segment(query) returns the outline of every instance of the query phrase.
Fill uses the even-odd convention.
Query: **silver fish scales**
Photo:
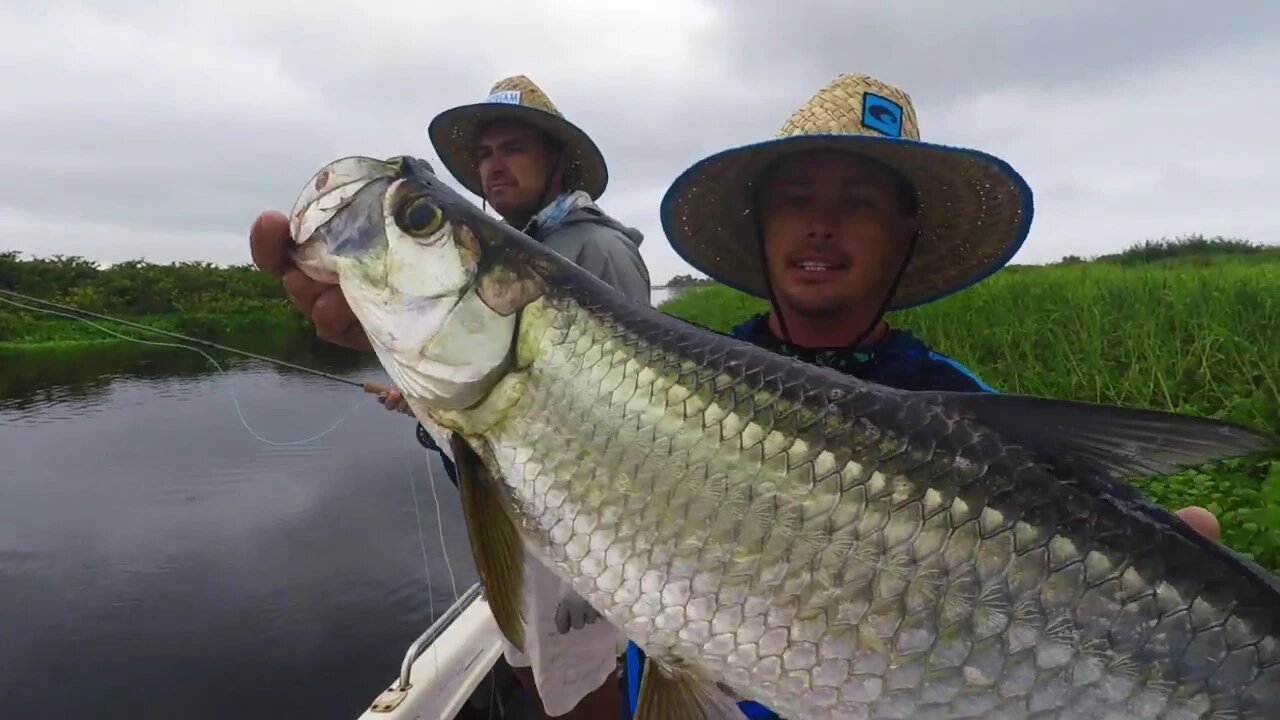
[[[732,717],[723,689],[765,704],[786,718],[1268,718],[1280,709],[1280,589],[1263,571],[1201,537],[1115,479],[1276,446],[1275,438],[1216,421],[1031,397],[904,392],[861,382],[716,336],[622,299],[580,269],[483,215],[414,163],[364,161],[373,200],[328,213],[301,240],[320,272],[333,272],[417,416],[452,430],[473,547],[500,626],[518,644],[521,636],[510,596],[516,573],[508,538],[540,556],[600,613],[642,647],[649,658],[641,714],[646,717]],[[407,333],[399,309],[453,291],[454,306],[429,332]],[[475,353],[473,382],[445,385],[433,358],[460,358],[477,336],[507,355]],[[427,279],[403,279],[424,247],[434,248]],[[425,206],[434,220],[413,226],[399,208]],[[320,189],[300,197],[299,209],[316,207]],[[430,272],[455,281],[432,288]],[[359,222],[334,220],[358,211]]]
[[[502,429],[488,435],[496,465],[538,543],[592,605],[601,609],[650,655],[693,661],[787,717],[961,718],[1092,717],[1214,717],[1250,698],[1275,700],[1280,684],[1280,644],[1246,630],[1263,609],[1230,612],[1230,577],[1173,579],[1179,558],[1164,558],[1131,517],[988,432],[928,404],[910,404],[878,388],[826,391],[784,362],[746,374],[732,347],[665,352],[661,332],[635,332],[644,322],[610,323],[605,313],[555,302],[526,312],[520,342],[542,348]]]

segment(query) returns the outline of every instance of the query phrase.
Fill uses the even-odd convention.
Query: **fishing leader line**
[[[414,512],[418,529],[418,536],[427,585],[427,606],[429,617],[429,626],[434,626],[436,621],[435,608],[435,598],[428,551],[425,542],[425,531],[423,525],[423,515],[417,491],[416,481],[412,461],[417,449],[412,447],[410,452],[406,453],[404,463],[411,491]],[[436,489],[436,480],[430,459],[426,461],[427,481],[434,502],[436,514],[436,523],[440,540],[439,548],[448,574],[455,604],[459,597],[455,576],[448,553],[448,546],[444,537],[442,508]],[[435,662],[434,670],[437,675],[441,672],[439,661],[439,643],[432,643],[430,648]],[[406,445],[416,445],[416,439],[405,438]]]
[[[203,345],[234,354],[293,369],[342,383],[367,389],[362,383],[325,372],[278,359],[223,345],[209,341],[99,313],[27,295],[0,287],[0,293],[78,314],[71,318],[86,322],[80,315],[85,315],[150,332],[168,336],[192,344]],[[39,307],[27,309],[40,311]]]
[[[362,383],[283,361],[232,348],[135,323],[27,296],[0,288],[0,293],[17,296],[58,307],[64,307],[75,312],[80,312],[149,331],[177,337],[196,343],[205,344],[229,352],[300,370],[305,372],[359,387],[365,387]],[[194,345],[151,341],[129,336],[99,325],[83,317],[66,312],[23,304],[0,296],[0,301],[24,310],[44,313],[76,320],[105,333],[121,339],[145,345],[186,349],[201,354],[224,376],[229,374],[212,356]],[[233,386],[227,386],[240,423],[250,435],[264,444],[275,446],[293,446],[311,443],[324,437],[337,429],[355,410],[359,405],[365,402],[362,398],[347,409],[332,426],[320,433],[300,440],[278,441],[265,438],[250,425],[245,416]]]
[[[229,374],[212,356],[195,346],[197,342],[228,352],[291,368],[368,390],[365,384],[320,371],[264,356],[136,323],[28,296],[0,288],[0,293],[16,296],[72,311],[68,312],[27,305],[0,296],[0,301],[20,309],[68,318],[81,322],[100,331],[124,340],[146,345],[187,349],[198,353],[206,359],[224,376]],[[411,461],[412,454],[406,454],[405,467],[410,487],[427,585],[428,607],[431,625],[435,623],[434,590],[431,576],[429,554],[426,546],[422,511]],[[239,421],[249,434],[261,442],[275,446],[291,446],[313,442],[336,430],[364,400],[356,402],[328,429],[311,437],[294,441],[274,441],[266,438],[254,430],[245,417],[234,388],[228,387]],[[97,324],[72,312],[82,313],[148,331],[180,338],[194,343],[187,344],[150,341],[126,335]],[[441,506],[436,487],[436,478],[429,460],[427,466],[428,483],[435,506],[441,551],[455,601],[458,597],[457,585],[444,537]],[[438,651],[436,646],[436,672],[440,673]],[[491,678],[491,704],[496,690]],[[505,717],[505,706],[501,711]]]

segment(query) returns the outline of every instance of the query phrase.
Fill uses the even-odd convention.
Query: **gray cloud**
[[[1037,191],[1036,225],[1017,262],[1041,262],[1069,254],[1096,254],[1149,237],[1194,232],[1237,234],[1273,241],[1280,225],[1269,199],[1280,154],[1268,141],[1280,79],[1280,7],[1252,1],[1172,12],[1156,2],[1075,4],[1069,7],[1013,2],[860,5],[666,0],[642,7],[591,4],[584,0],[549,0],[538,5],[307,2],[260,0],[232,5],[198,0],[174,4],[67,2],[0,9],[0,60],[6,68],[5,107],[0,113],[0,245],[34,254],[81,254],[108,262],[134,257],[247,262],[247,225],[264,207],[286,208],[317,167],[339,155],[411,153],[435,160],[424,131],[432,115],[449,106],[481,98],[496,79],[519,72],[532,76],[570,117],[594,135],[609,158],[612,180],[601,204],[648,236],[642,248],[656,282],[689,270],[666,244],[658,220],[658,202],[672,179],[703,154],[772,136],[792,110],[840,72],[868,72],[907,89],[916,103],[926,140],[979,147],[1011,160]]]
[[[791,81],[804,88],[821,86],[836,69],[855,68],[911,89],[918,102],[949,103],[973,94],[1000,89],[1057,90],[1098,84],[1112,77],[1150,71],[1171,60],[1275,35],[1280,19],[1280,5],[1262,0],[1238,0],[1214,7],[1185,4],[1175,10],[1169,2],[1146,0],[1120,3],[1103,0],[1063,3],[1040,3],[1017,0],[983,0],[974,3],[944,0],[904,3],[841,3],[830,0],[792,0],[787,2],[712,0],[726,9],[724,24],[716,26],[705,41],[739,70],[775,87]]]

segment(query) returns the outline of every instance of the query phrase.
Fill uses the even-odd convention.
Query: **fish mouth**
[[[331,256],[357,258],[386,244],[386,211],[383,202],[389,188],[399,180],[419,175],[434,175],[434,171],[426,161],[406,156],[398,156],[383,160],[361,156],[351,156],[331,162],[314,174],[296,200],[290,214],[291,237],[300,248],[322,245]]]

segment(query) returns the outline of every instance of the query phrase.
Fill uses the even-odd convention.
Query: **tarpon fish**
[[[1280,719],[1280,586],[1274,577],[1143,498],[1123,480],[1277,448],[1277,436],[1218,421],[1150,411],[1016,395],[903,391],[865,382],[723,337],[626,298],[576,265],[481,211],[442,182],[424,160],[353,158],[333,162],[311,178],[291,217],[296,261],[310,276],[338,283],[387,371],[423,424],[448,431],[476,564],[498,627],[517,647],[523,643],[522,564],[526,548],[647,653],[638,718],[742,718],[736,699],[757,700],[789,720],[844,718]]]

